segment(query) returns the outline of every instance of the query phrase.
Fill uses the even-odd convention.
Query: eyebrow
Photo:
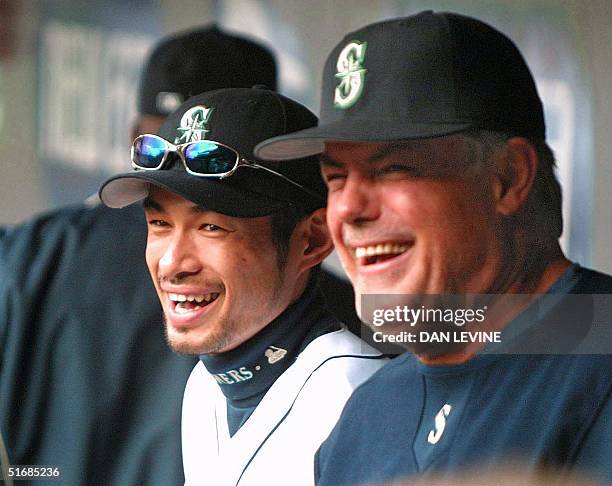
[[[153,210],[161,212],[165,211],[164,210],[162,205],[149,196],[148,196],[142,201],[142,205],[145,210]]]
[[[166,212],[163,205],[150,196],[147,196],[142,203],[144,210],[151,210],[159,212]],[[194,204],[190,209],[191,212],[200,214],[210,212],[212,211],[200,205]]]
[[[407,140],[403,141],[386,143],[380,148],[366,159],[366,164],[374,164],[392,154],[415,148],[415,143],[412,141]],[[330,166],[338,168],[343,168],[346,164],[337,160],[330,156],[324,153],[320,154],[320,161],[322,165]]]
[[[323,153],[321,154],[320,155],[320,163],[323,165],[330,166],[338,168],[342,168],[345,164],[342,163]]]

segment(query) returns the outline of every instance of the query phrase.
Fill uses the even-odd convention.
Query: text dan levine
[[[490,332],[480,331],[439,331],[435,332],[431,331],[411,332],[405,331],[392,334],[385,334],[382,332],[378,331],[373,333],[373,340],[378,343],[382,343],[386,342],[393,343],[425,343],[429,342],[450,343],[470,343],[474,342],[487,343],[497,343],[501,342],[501,331],[495,331]]]

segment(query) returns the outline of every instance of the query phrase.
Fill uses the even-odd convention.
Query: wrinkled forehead
[[[407,164],[434,172],[455,170],[472,162],[475,155],[474,141],[463,135],[452,135],[448,136],[425,139],[388,142],[362,142],[326,141],[321,157],[322,166],[339,167],[348,169],[362,169],[392,163]]]

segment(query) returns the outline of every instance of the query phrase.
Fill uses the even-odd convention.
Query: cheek
[[[154,277],[157,272],[158,263],[161,257],[162,253],[161,245],[158,244],[153,240],[149,238],[147,242],[145,254],[145,260],[150,273]]]
[[[471,193],[473,197],[465,197],[472,188],[460,183],[450,185],[443,191],[436,192],[427,203],[423,203],[421,213],[425,219],[421,235],[421,249],[439,263],[443,261],[454,262],[452,266],[465,268],[478,265],[485,256],[494,231],[494,209],[488,199],[479,194]],[[448,267],[447,271],[453,273],[452,269]]]
[[[326,214],[326,223],[328,228],[334,244],[337,250],[341,250],[342,244],[342,222],[338,214],[336,209],[337,205],[334,201],[334,196],[330,194],[328,198],[328,204]]]
[[[250,287],[264,285],[267,278],[277,269],[276,264],[276,251],[271,242],[264,238],[259,238],[251,235],[251,237],[232,241],[232,243],[216,252],[211,252],[210,258],[214,265],[219,267],[219,271],[226,273],[236,279],[234,285],[245,286],[250,291]]]
[[[489,221],[493,209],[486,196],[480,189],[477,194],[473,191],[474,187],[464,182],[420,182],[412,187],[404,186],[401,190],[389,191],[386,198],[391,211],[395,218],[412,228],[417,233],[425,231],[440,234],[470,233],[481,228],[484,221]]]

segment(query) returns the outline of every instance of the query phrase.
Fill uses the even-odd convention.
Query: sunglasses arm
[[[310,195],[316,198],[323,199],[321,195],[314,192],[294,181],[282,174],[267,167],[263,166],[251,161],[245,159],[241,159],[241,165],[258,169],[262,169],[279,177],[299,188]]]

